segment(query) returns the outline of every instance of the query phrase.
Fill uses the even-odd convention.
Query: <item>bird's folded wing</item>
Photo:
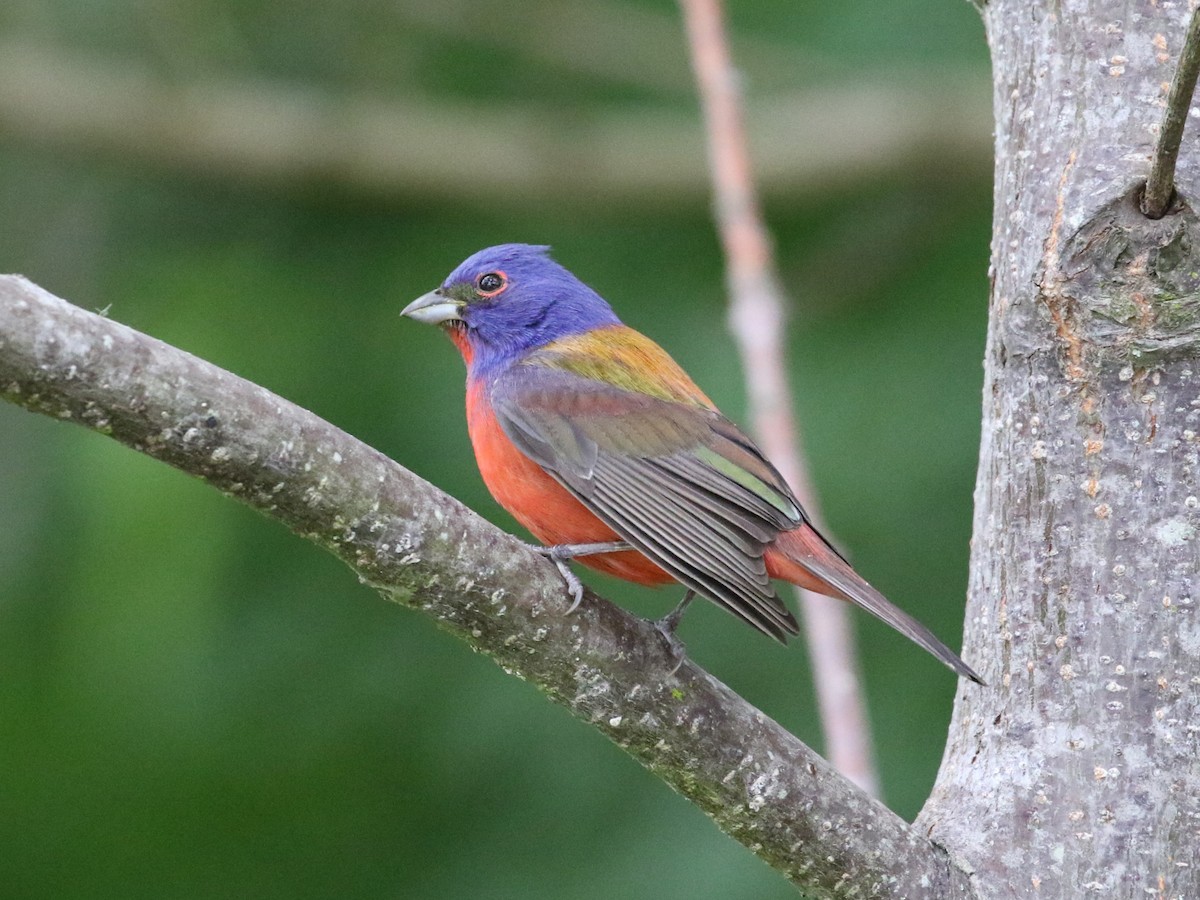
[[[660,389],[655,396],[604,381],[604,360],[591,359],[586,377],[560,366],[540,365],[536,358],[508,369],[490,388],[490,401],[499,424],[515,446],[541,466],[614,531],[683,584],[712,599],[752,625],[781,640],[798,630],[796,621],[776,595],[768,576],[763,552],[780,532],[796,527],[805,516],[785,482],[746,436],[704,400],[674,399]]]

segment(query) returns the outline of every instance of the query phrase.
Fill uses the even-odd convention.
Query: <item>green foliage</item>
[[[86,432],[0,406],[0,879],[6,897],[788,897],[791,888],[617,749],[417,616],[383,603],[334,560],[189,478]],[[456,204],[344,195],[331,187],[276,188],[52,151],[0,136],[1,267],[257,381],[347,429],[508,528],[518,529],[484,492],[465,437],[461,363],[446,340],[397,316],[404,303],[435,285],[467,252],[502,241],[552,242],[558,258],[604,294],[628,322],[661,342],[730,416],[743,422],[741,377],[725,326],[723,266],[705,206],[583,208],[571,198],[498,208],[484,196]],[[935,182],[916,177],[770,211],[786,283],[793,298],[793,375],[815,480],[836,538],[870,579],[956,647],[960,631],[978,430],[990,191],[986,182]],[[42,0],[0,11],[0,25],[29,38],[142,62],[177,78],[267,76],[340,90],[419,91],[446,102],[537,103],[552,111],[665,103],[688,111],[695,101],[574,71],[429,22],[430,9],[369,3],[315,7],[208,0],[141,17],[130,2],[78,5]],[[820,71],[883,78],[895,68],[984,61],[980,30],[968,6],[913,0],[891,5],[753,4],[733,11],[739,33],[824,62]],[[888,799],[905,816],[919,810],[939,760],[954,682],[935,660],[859,615],[869,693]],[[694,658],[809,742],[820,743],[803,646],[781,649],[708,604],[695,604],[681,630]],[[587,576],[602,592],[644,615],[661,615],[679,598]],[[516,4],[513,14],[536,18],[539,4]],[[672,3],[636,7],[673,17]],[[787,81],[806,84],[803,65]]]

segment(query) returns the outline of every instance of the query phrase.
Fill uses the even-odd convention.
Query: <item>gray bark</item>
[[[1141,216],[1137,200],[1187,20],[1187,4],[1158,2],[1029,4],[1026,0],[994,0],[983,11],[993,55],[997,149],[990,322],[985,363],[984,409],[965,642],[968,658],[991,684],[989,691],[960,691],[938,785],[917,823],[972,868],[979,897],[1200,897],[1200,627],[1196,590],[1200,431],[1200,231],[1194,205],[1200,198],[1200,157],[1193,120],[1176,173],[1183,204],[1159,222]]]
[[[720,827],[813,896],[919,896],[932,885],[944,897],[964,896],[966,876],[922,834],[844,779],[813,751],[691,661],[677,662],[654,626],[589,593],[576,613],[564,615],[571,599],[552,564],[399,465],[316,416],[222,369],[106,318],[72,306],[17,276],[0,276],[0,396],[33,411],[89,427],[196,476],[340,557],[384,597],[422,612],[595,727],[712,817]]]

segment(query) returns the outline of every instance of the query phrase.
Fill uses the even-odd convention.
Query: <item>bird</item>
[[[662,347],[620,320],[604,298],[552,258],[548,246],[512,243],[482,249],[462,261],[437,288],[406,305],[401,316],[445,329],[467,366],[466,409],[468,432],[481,475],[492,496],[544,546],[535,547],[557,565],[573,598],[569,613],[579,605],[584,590],[568,561],[641,585],[683,584],[684,600],[658,624],[669,638],[694,595],[703,596],[765,634],[785,643],[800,627],[772,585],[775,578],[858,605],[919,645],[956,673],[982,685],[982,679],[926,627],[871,586],[814,526],[790,487],[750,437],[724,415]]]

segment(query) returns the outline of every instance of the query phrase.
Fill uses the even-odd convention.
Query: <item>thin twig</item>
[[[1200,72],[1200,8],[1192,13],[1166,103],[1165,112],[1141,205],[1142,212],[1151,219],[1158,219],[1167,213],[1175,195],[1174,175],[1182,138]]]
[[[390,459],[297,405],[212,364],[118,323],[66,303],[18,276],[0,276],[0,398],[61,421],[83,425],[201,479],[336,555],[386,598],[421,612],[602,732],[713,818],[717,824],[813,897],[874,896],[881,883],[895,896],[969,897],[966,876],[922,835],[841,777],[821,757],[688,659],[680,665],[653,625],[590,593],[575,614],[565,615],[568,599],[553,564]]]
[[[751,419],[766,452],[804,502],[810,515],[818,515],[800,448],[786,368],[784,346],[784,299],[778,282],[770,239],[763,222],[753,181],[736,73],[732,67],[719,0],[681,0],[706,126],[717,221],[726,257],[730,296],[729,318],[746,372]],[[852,632],[844,604],[798,588],[828,756],[836,768],[872,795],[878,795],[878,781]]]

